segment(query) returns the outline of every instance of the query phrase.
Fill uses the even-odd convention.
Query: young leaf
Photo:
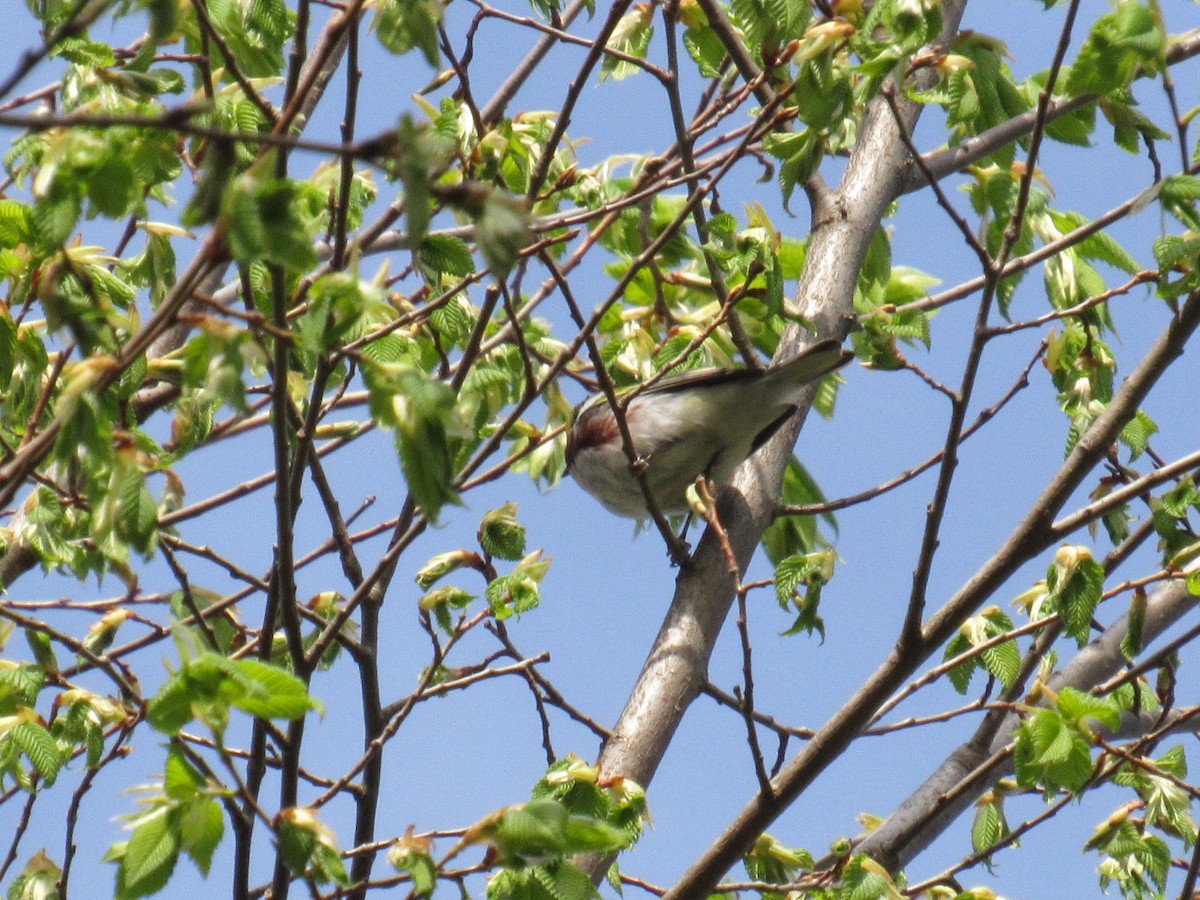
[[[494,557],[507,560],[518,560],[524,555],[526,531],[517,520],[517,504],[508,502],[503,507],[490,511],[483,517],[477,535],[481,546],[485,552]]]
[[[180,849],[180,838],[178,826],[167,808],[161,808],[143,820],[135,829],[120,859],[117,878],[117,900],[132,900],[153,894],[165,887],[173,873]]]

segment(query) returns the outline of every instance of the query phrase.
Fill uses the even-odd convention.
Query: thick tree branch
[[[864,728],[877,708],[958,628],[964,617],[983,604],[1020,566],[1052,544],[1055,534],[1050,524],[1057,513],[1105,454],[1124,426],[1136,412],[1149,390],[1179,354],[1200,323],[1200,294],[1193,294],[1095,422],[1081,437],[1067,460],[999,550],[923,627],[920,647],[893,651],[859,691],[855,693],[772,782],[773,800],[758,794],[667,894],[668,898],[688,898],[713,889],[721,876],[748,848],[755,838],[812,783]]]
[[[985,789],[1012,770],[1011,755],[1002,753],[1012,740],[1021,720],[1017,715],[1008,715],[990,739],[981,741],[976,736],[953,751],[936,771],[915,791],[899,805],[883,824],[856,843],[856,852],[866,853],[891,871],[901,870],[964,812]],[[1127,614],[1108,627],[1050,681],[1050,687],[1056,691],[1068,686],[1088,692],[1117,673],[1127,664],[1120,644],[1129,631]],[[1182,581],[1171,581],[1160,586],[1149,598],[1144,634],[1147,642],[1152,641],[1172,625],[1195,609],[1195,600]],[[957,792],[949,801],[946,795],[969,776],[972,781],[972,788]],[[985,770],[977,771],[990,760]]]
[[[679,575],[674,599],[630,697],[598,761],[605,774],[626,776],[648,785],[685,711],[705,684],[708,662],[736,589],[715,531],[710,528],[705,534],[689,567]],[[845,338],[853,316],[852,296],[859,268],[884,212],[900,190],[907,151],[887,103],[880,98],[873,102],[839,189],[813,210],[811,245],[798,291],[801,312],[819,338]],[[811,390],[796,417],[740,470],[732,489],[723,494],[718,510],[739,566],[744,570],[770,521],[782,476],[812,398]],[[780,343],[776,358],[788,358],[812,342],[812,336],[794,326]],[[946,3],[945,34],[953,34],[963,11],[962,3]],[[896,104],[910,132],[921,110],[913,103]],[[673,888],[677,896],[699,896],[701,880]],[[721,857],[732,862],[741,850],[730,844]],[[591,873],[597,876],[604,866],[592,860]]]

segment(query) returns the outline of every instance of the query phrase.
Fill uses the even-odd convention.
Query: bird
[[[687,490],[701,474],[720,486],[728,484],[738,466],[771,437],[796,409],[803,387],[846,364],[853,355],[834,340],[822,340],[788,360],[765,369],[707,368],[664,378],[636,395],[625,408],[625,417],[637,459],[643,462],[650,492],[659,511],[671,516],[689,511]],[[581,487],[615,515],[643,520],[651,515],[639,480],[631,467],[611,405],[602,393],[586,399],[578,408],[567,440],[566,469]]]

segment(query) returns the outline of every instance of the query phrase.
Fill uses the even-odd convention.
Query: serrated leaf
[[[606,49],[613,50],[630,57],[645,58],[653,35],[653,23],[654,9],[649,6],[637,6],[631,11],[622,16],[613,30],[606,45]],[[611,77],[618,81],[640,72],[640,68],[635,64],[612,54],[606,54],[602,57],[601,68],[601,80]]]
[[[179,817],[179,823],[181,839],[181,850],[189,856],[203,875],[207,877],[210,872],[213,856],[224,835],[224,815],[222,805],[215,799],[202,797],[196,799],[184,807]]]
[[[276,666],[256,659],[242,659],[235,662],[238,672],[246,678],[249,688],[245,694],[233,700],[233,705],[255,716],[266,719],[299,719],[317,706],[316,701],[310,697],[304,684],[300,679]]]
[[[953,667],[946,673],[951,684],[959,694],[966,694],[972,678],[979,665],[977,659],[972,658]]]
[[[381,424],[394,430],[396,442],[409,490],[428,516],[433,520],[446,504],[460,502],[453,486],[454,439],[465,430],[455,408],[455,394],[449,387],[409,365],[372,363],[363,365],[373,417]]]
[[[486,591],[486,598],[495,616],[502,620],[534,608],[538,605],[540,594],[539,586],[535,580],[522,573],[515,573],[494,578],[488,585]]]
[[[991,847],[1003,837],[1002,821],[999,811],[994,803],[989,802],[983,804],[978,807],[971,831],[972,847],[975,853],[981,853]]]
[[[458,344],[464,341],[471,332],[472,322],[470,315],[457,298],[452,298],[450,301],[436,308],[430,315],[430,324],[437,330],[444,341],[450,344]]]
[[[1064,687],[1058,696],[1057,707],[1070,722],[1079,722],[1087,718],[1094,719],[1115,731],[1120,725],[1120,711],[1114,699],[1097,697],[1070,687]]]
[[[45,672],[40,667],[24,664],[13,668],[0,668],[0,714],[7,715],[14,713],[18,706],[35,707],[38,695],[45,683]]]
[[[432,0],[383,0],[378,6],[373,26],[383,46],[394,53],[403,54],[415,48],[420,49],[429,65],[436,68],[440,63],[437,29],[442,17],[442,6]]]
[[[453,236],[428,234],[425,238],[420,247],[420,263],[426,269],[438,273],[461,277],[471,274],[475,271],[475,264],[468,244],[460,238]]]
[[[173,873],[179,852],[179,834],[177,826],[165,807],[143,821],[135,828],[122,856],[118,877],[118,897],[122,900],[132,900],[155,893],[165,887]]]
[[[192,799],[205,784],[205,778],[186,758],[179,746],[172,746],[168,752],[164,772],[163,787],[167,796],[176,800]]]
[[[1090,636],[1092,616],[1103,592],[1104,576],[1103,566],[1093,558],[1087,548],[1063,547],[1057,553],[1054,562],[1048,571],[1047,582],[1051,599],[1059,613],[1067,633],[1074,637],[1082,648]]]
[[[47,787],[53,785],[64,762],[63,754],[54,738],[46,728],[37,722],[24,721],[11,728],[10,735],[14,743],[29,759]]]
[[[484,551],[494,557],[507,560],[519,560],[525,555],[526,530],[517,520],[517,503],[506,503],[503,507],[490,511],[483,517],[478,532],[478,538]]]
[[[1021,662],[1021,652],[1015,641],[1009,640],[988,648],[981,652],[981,660],[985,669],[1002,683],[1006,689],[1011,688],[1020,672]]]
[[[1130,448],[1130,461],[1134,460],[1144,452],[1151,436],[1159,431],[1158,426],[1144,411],[1139,409],[1132,419],[1125,426],[1120,433],[1119,440]]]
[[[150,701],[147,708],[147,720],[153,727],[167,735],[176,735],[193,718],[192,707],[192,694],[185,678],[181,673],[176,672],[170,676]]]
[[[724,45],[715,30],[707,26],[688,28],[683,35],[683,42],[689,54],[696,63],[702,76],[706,78],[714,78],[718,76],[727,53]]]

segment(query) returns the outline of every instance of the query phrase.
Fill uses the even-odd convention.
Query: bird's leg
[[[678,537],[680,542],[690,550],[690,546],[686,540],[686,534],[697,514],[708,523],[715,514],[715,498],[719,490],[710,474],[716,463],[719,453],[713,455],[706,467],[696,478],[687,495],[689,509]]]
[[[647,456],[635,455],[629,463],[629,471],[637,481],[642,491],[648,513],[667,544],[669,557],[674,565],[681,568],[686,566],[690,561],[689,548],[673,531],[666,517],[657,504],[650,487],[648,477],[649,460]]]

